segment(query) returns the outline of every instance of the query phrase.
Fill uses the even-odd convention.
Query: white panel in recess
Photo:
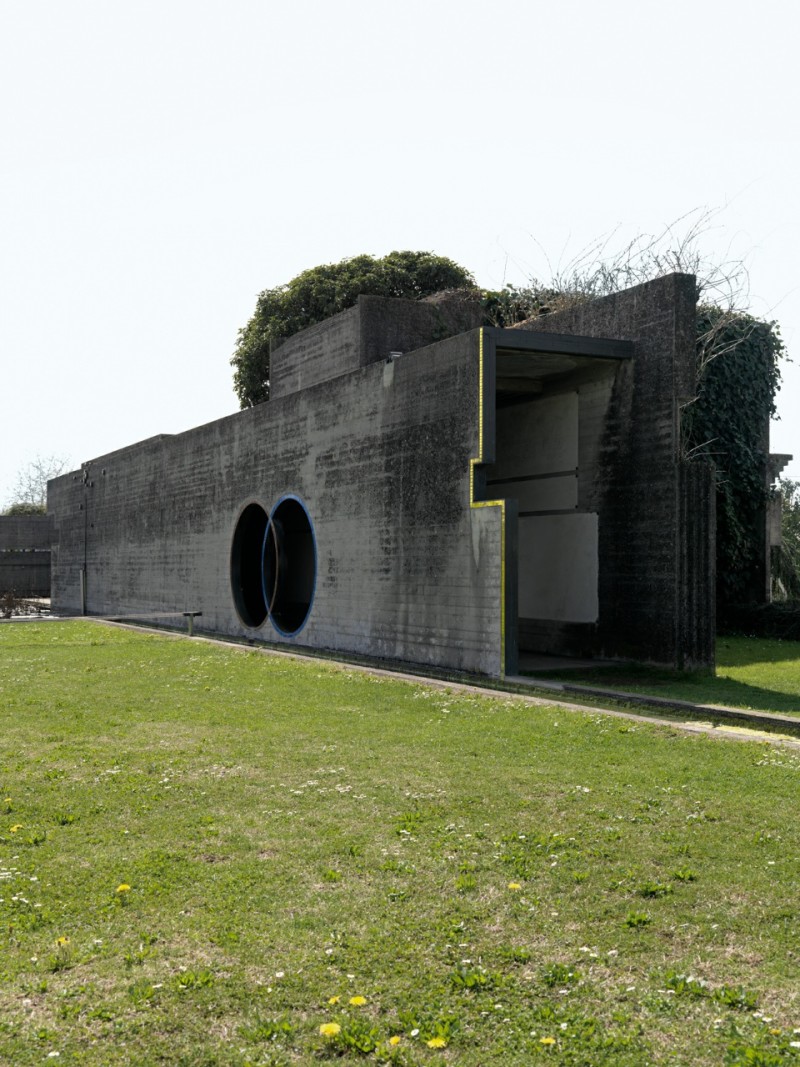
[[[578,393],[576,391],[540,398],[526,403],[498,409],[496,435],[496,462],[490,470],[489,478],[507,478],[563,471],[576,470],[578,463]]]
[[[598,516],[594,513],[523,517],[519,518],[519,617],[524,618],[586,623],[596,622],[598,615]]]

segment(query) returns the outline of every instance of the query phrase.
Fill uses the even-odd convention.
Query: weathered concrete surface
[[[469,460],[477,451],[478,395],[478,335],[474,332],[389,363],[378,362],[177,436],[157,438],[92,461],[85,485],[78,472],[50,482],[49,507],[55,518],[53,601],[56,611],[81,610],[81,570],[86,559],[86,610],[96,614],[202,610],[198,630],[354,652],[495,674],[500,672],[500,515],[495,509],[469,509]],[[316,537],[318,564],[315,600],[307,624],[296,638],[283,637],[267,622],[256,630],[243,625],[234,610],[230,574],[231,543],[238,516],[248,502],[259,501],[267,511],[287,492],[300,496],[310,514]]]
[[[597,653],[677,666],[709,666],[713,661],[713,531],[710,471],[681,461],[679,422],[681,401],[694,393],[694,280],[673,276],[533,324],[537,331],[634,341],[634,355],[618,362],[577,354],[573,361],[537,353],[535,337],[521,363],[544,372],[510,424],[496,400],[499,335],[510,331],[471,331],[439,341],[460,324],[474,325],[477,306],[361,298],[356,307],[292,338],[273,353],[271,401],[180,435],[157,437],[98,459],[50,483],[49,508],[54,520],[53,607],[59,610],[107,615],[202,611],[196,629],[259,641],[334,650],[493,675],[513,672],[518,647],[560,653]],[[316,545],[316,588],[306,623],[290,637],[270,623],[246,626],[233,603],[231,556],[237,522],[251,503],[259,504],[265,519],[287,495],[299,498],[311,519]],[[580,581],[562,604],[536,553],[558,551],[558,538],[546,535],[553,514],[567,515],[565,546],[581,554]],[[571,411],[564,441],[552,450],[535,428],[540,414]],[[503,356],[505,381],[518,363],[516,340]],[[518,457],[513,444],[518,429],[536,454]],[[482,449],[483,462],[475,468],[475,501],[471,500],[470,463]],[[541,521],[537,536],[522,544],[525,523]],[[259,551],[272,534],[268,536],[246,538]],[[557,604],[560,615],[547,617],[547,604]],[[550,374],[559,361],[571,370]]]
[[[315,326],[302,331],[286,341],[272,353],[270,396],[275,399],[334,378],[375,362],[386,360],[392,352],[409,353],[450,336],[470,330],[480,325],[480,307],[466,294],[443,293],[438,300],[415,301],[371,296],[360,296],[356,305]]]
[[[52,531],[51,522],[46,515],[27,516],[0,516],[0,593],[13,592],[20,596],[50,597],[50,575],[51,559],[50,550]]]

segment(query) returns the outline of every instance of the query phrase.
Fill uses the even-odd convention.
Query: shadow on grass
[[[771,638],[760,638],[732,635],[725,635],[717,637],[717,663],[720,668],[794,661],[798,662],[798,683],[800,686],[800,641]]]
[[[536,676],[569,683],[677,699],[695,703],[725,705],[752,710],[800,715],[800,669],[798,673],[796,692],[789,677],[778,689],[769,684],[755,684],[729,677],[719,676],[712,678],[705,674],[678,674],[640,666],[628,665],[569,670],[537,671]]]

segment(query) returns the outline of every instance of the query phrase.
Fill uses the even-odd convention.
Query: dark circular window
[[[262,576],[262,557],[264,541],[269,521],[266,511],[258,503],[250,503],[243,511],[238,520],[233,539],[231,557],[231,580],[235,606],[242,621],[249,627],[260,627],[267,617],[267,607],[264,598]]]
[[[295,496],[287,496],[280,499],[269,516],[259,504],[251,503],[242,511],[234,533],[231,557],[231,582],[236,609],[245,626],[254,628],[261,627],[268,616],[278,632],[289,637],[299,632],[307,620],[313,601],[316,577],[316,546],[311,520],[302,502]]]
[[[293,635],[302,628],[309,614],[314,594],[316,574],[316,545],[309,515],[300,500],[292,496],[287,496],[279,501],[273,509],[265,532],[263,556],[263,597],[269,617],[278,631],[286,635]]]

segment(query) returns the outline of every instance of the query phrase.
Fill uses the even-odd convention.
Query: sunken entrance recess
[[[515,651],[586,655],[596,650],[600,611],[600,509],[603,481],[608,475],[602,449],[607,414],[619,363],[632,357],[631,343],[610,339],[551,335],[530,331],[494,330],[484,332],[495,346],[495,361],[494,460],[485,467],[487,499],[510,501],[510,572],[516,585],[507,601],[507,661],[513,664]]]
[[[250,503],[242,512],[234,533],[231,558],[231,581],[236,610],[243,623],[250,628],[260,628],[268,617],[279,634],[292,637],[302,629],[311,610],[316,580],[316,546],[311,520],[305,507],[297,497],[287,495],[278,501],[270,515],[257,503]]]

